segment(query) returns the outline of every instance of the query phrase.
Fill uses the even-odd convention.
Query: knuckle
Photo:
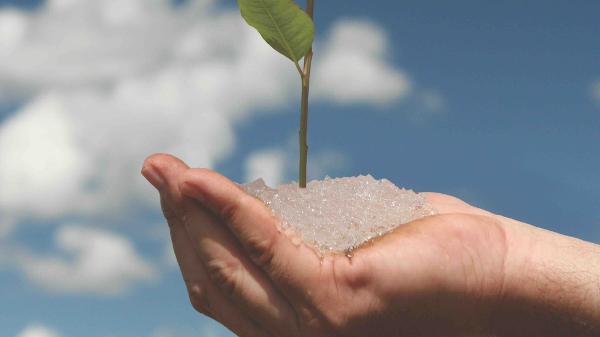
[[[276,233],[271,235],[266,235],[262,234],[250,235],[244,237],[244,247],[252,261],[262,267],[269,267],[272,263],[274,256],[274,250],[278,237]],[[242,197],[235,202],[225,206],[221,210],[221,219],[227,223],[231,224],[235,224],[239,227],[243,226],[242,212],[240,211],[246,207],[246,203],[250,201],[249,199]]]
[[[373,272],[370,267],[369,263],[364,263],[362,259],[356,258],[353,266],[339,269],[337,278],[346,286],[355,291],[361,291],[365,289],[369,289],[373,282]]]
[[[233,204],[227,204],[222,207],[220,211],[220,217],[224,222],[229,223],[235,223],[238,219],[239,209],[239,205],[235,203],[231,203]]]
[[[242,196],[233,201],[226,204],[220,209],[220,213],[219,215],[224,222],[231,224],[240,224],[245,220],[241,218],[241,210],[247,207],[247,204],[249,200],[247,197]]]
[[[237,296],[241,287],[240,280],[242,273],[242,267],[239,262],[230,261],[228,262],[220,260],[212,260],[207,263],[206,267],[209,278],[223,291],[224,295],[231,298]]]
[[[198,284],[194,284],[188,287],[189,300],[193,308],[200,313],[209,316],[211,315],[210,309],[211,305],[208,297],[208,293],[205,288]]]
[[[264,237],[257,237],[255,236],[247,238],[246,249],[251,260],[260,267],[265,268],[270,268],[272,265],[275,253],[274,254],[274,250],[277,238],[275,235],[271,235]]]

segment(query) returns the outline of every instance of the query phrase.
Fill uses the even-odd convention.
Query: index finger
[[[278,220],[266,206],[259,200],[247,194],[234,183],[225,177],[208,169],[191,169],[185,173],[180,186],[182,193],[197,200],[223,221],[238,240],[252,261],[267,273],[277,285],[287,288],[291,287],[296,289],[304,288],[311,278],[310,271],[319,270],[319,258],[312,249],[304,245],[295,245],[279,227]]]

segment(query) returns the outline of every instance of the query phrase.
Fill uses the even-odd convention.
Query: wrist
[[[600,334],[600,246],[522,223],[511,219],[501,218],[505,227],[508,247],[504,271],[504,279],[493,325],[499,336],[594,336]]]

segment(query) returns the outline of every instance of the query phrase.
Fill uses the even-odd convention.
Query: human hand
[[[575,336],[574,329],[594,331],[599,325],[598,292],[591,300],[571,293],[569,302],[547,291],[560,278],[560,286],[575,288],[574,294],[583,288],[593,290],[594,284],[551,275],[543,268],[545,263],[560,261],[577,262],[582,251],[593,255],[600,252],[596,246],[548,232],[473,207],[453,197],[431,193],[425,195],[440,214],[412,222],[355,251],[351,260],[341,254],[320,258],[306,245],[296,246],[282,233],[277,230],[277,220],[261,202],[245,193],[225,177],[206,169],[191,169],[171,156],[157,155],[146,160],[143,173],[160,192],[162,206],[170,227],[174,249],[194,308],[219,321],[240,336],[294,336],[303,337],[336,336],[503,336]],[[569,325],[560,318],[565,314],[573,316],[580,326]],[[598,273],[600,255],[595,255],[596,264],[589,269]],[[555,242],[561,248],[551,250]],[[574,332],[561,335],[559,331]]]

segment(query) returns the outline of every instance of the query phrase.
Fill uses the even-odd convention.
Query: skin
[[[159,192],[163,211],[169,225],[173,245],[193,308],[220,322],[241,337],[289,336],[294,337],[375,336],[600,336],[600,246],[548,231],[479,209],[451,196],[426,192],[427,199],[440,213],[402,226],[397,230],[355,251],[351,259],[341,255],[328,255],[321,259],[306,245],[294,245],[288,237],[277,229],[277,220],[260,201],[246,194],[227,178],[207,169],[192,169],[172,156],[160,154],[148,157],[141,172]]]

